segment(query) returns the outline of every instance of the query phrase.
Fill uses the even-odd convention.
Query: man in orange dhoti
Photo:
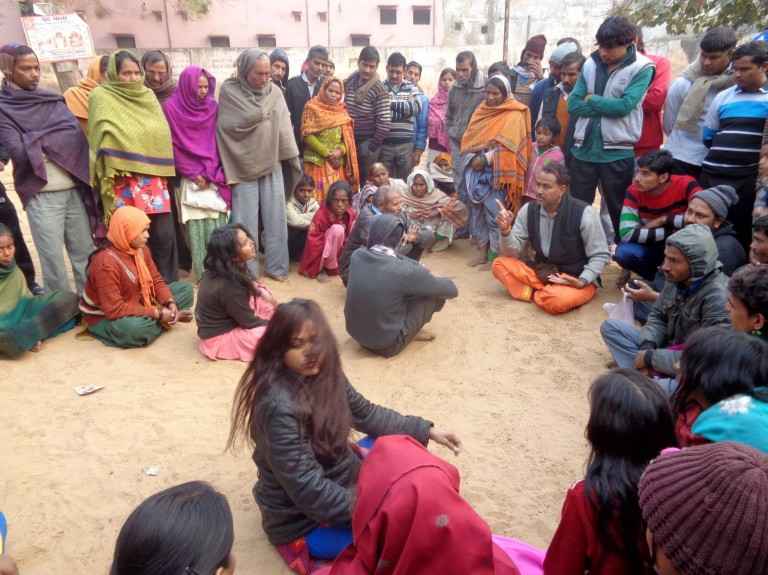
[[[591,206],[572,197],[568,192],[569,179],[567,169],[559,164],[549,164],[541,168],[536,177],[539,202],[529,202],[522,207],[515,218],[511,212],[502,208],[497,221],[499,226],[501,255],[493,263],[493,274],[507,289],[513,298],[524,301],[531,301],[550,314],[566,313],[588,302],[595,296],[597,289],[595,284],[610,258],[607,241],[597,214]],[[533,263],[520,260],[526,242],[530,242],[535,255]]]

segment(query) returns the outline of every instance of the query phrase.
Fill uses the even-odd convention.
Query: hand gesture
[[[404,242],[412,244],[416,242],[419,236],[419,224],[411,224],[407,232],[404,236]]]
[[[548,281],[554,284],[568,286],[580,289],[584,288],[587,285],[585,281],[581,279],[568,274],[562,273],[556,273],[548,276]]]
[[[506,237],[510,234],[514,223],[514,216],[512,212],[508,211],[502,202],[497,199],[496,201],[499,208],[499,213],[496,219],[496,222],[499,228],[501,235]]]
[[[666,226],[667,220],[666,216],[660,216],[650,221],[644,225],[644,228],[649,229],[654,229],[664,227]]]
[[[651,366],[646,365],[645,358],[645,350],[641,350],[636,354],[634,365],[635,369],[647,375],[652,371],[650,370]]]
[[[655,302],[658,298],[660,294],[646,283],[638,280],[635,280],[634,284],[638,287],[633,287],[631,282],[624,286],[623,290],[633,301],[640,302]]]
[[[432,428],[429,434],[429,439],[451,450],[455,455],[459,455],[462,449],[462,444],[459,438],[453,432],[442,432]]]

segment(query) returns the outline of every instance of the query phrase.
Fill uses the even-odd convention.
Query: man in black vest
[[[301,134],[301,125],[304,108],[309,99],[317,95],[323,82],[323,73],[329,59],[328,49],[322,46],[312,46],[309,51],[305,63],[305,70],[299,75],[292,78],[286,83],[285,98],[290,114],[297,145],[300,151],[304,148]]]
[[[532,301],[549,314],[563,314],[587,303],[595,296],[597,289],[595,285],[610,257],[607,241],[599,219],[599,214],[589,205],[572,197],[568,192],[569,178],[566,168],[560,164],[552,163],[543,166],[536,176],[537,192],[541,202],[527,202],[516,216],[502,208],[497,220],[501,237],[501,255],[493,263],[493,274],[507,289],[512,297],[524,301]],[[527,242],[533,247],[534,260],[525,262],[521,258]]]

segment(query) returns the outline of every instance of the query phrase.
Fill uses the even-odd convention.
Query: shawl
[[[389,575],[408,575],[424,573],[446,575],[519,575],[519,570],[510,558],[493,542],[489,526],[460,495],[460,477],[456,468],[433,454],[410,437],[399,435],[378,437],[371,452],[362,464],[357,485],[357,496],[352,519],[353,543],[337,558],[330,570],[330,575],[367,575],[381,570]]]
[[[359,213],[368,203],[368,199],[375,195],[378,191],[378,187],[371,183],[366,183],[361,189],[359,193],[354,196],[353,200],[352,205],[355,210]]]
[[[683,72],[683,77],[689,80],[692,84],[679,109],[674,127],[695,134],[700,132],[699,122],[704,111],[706,97],[709,91],[714,88],[719,92],[734,85],[735,79],[731,73],[725,73],[718,76],[704,76],[699,58]]]
[[[429,101],[428,118],[428,136],[430,140],[434,140],[446,150],[450,150],[450,141],[445,124],[445,120],[447,112],[449,91],[440,87],[436,95]]]
[[[495,146],[497,150],[493,162],[493,184],[496,189],[505,188],[510,206],[518,205],[525,188],[526,175],[532,151],[530,111],[527,106],[511,98],[497,107],[490,107],[484,102],[480,104],[473,114],[461,141],[461,153],[466,154],[483,151]]]
[[[8,266],[0,266],[0,316],[10,313],[18,305],[19,301],[25,298],[31,298],[32,296],[28,289],[25,278],[23,274],[14,261]]]
[[[109,216],[114,210],[114,177],[126,172],[161,177],[173,177],[175,173],[171,133],[163,111],[154,93],[141,82],[121,82],[117,74],[115,53],[110,55],[106,82],[92,91],[89,106],[89,140],[91,147],[91,176],[94,188],[100,192],[104,206],[105,215]]]
[[[47,184],[47,175],[45,167],[45,157],[62,168],[83,185],[80,191],[89,216],[98,217],[98,201],[89,188],[88,143],[77,119],[68,109],[62,96],[42,89],[26,90],[15,87],[6,78],[0,91],[0,140],[7,149],[14,168],[13,173],[16,190],[25,206]],[[4,54],[6,60],[10,57]]]
[[[216,128],[218,105],[214,98],[216,78],[207,71],[197,66],[189,66],[181,73],[176,90],[162,105],[171,131],[176,171],[180,176],[192,180],[200,176],[216,185],[222,198],[231,206],[231,191],[227,185],[216,143]],[[197,94],[199,78],[204,75],[210,84],[208,94],[204,100],[199,99]]]
[[[429,163],[429,171],[435,181],[439,183],[447,183],[454,184],[454,175],[453,164],[451,156],[449,153],[440,153]],[[449,166],[445,171],[439,164],[439,162],[447,162]]]
[[[427,171],[416,167],[407,178],[407,186],[401,189],[402,200],[405,211],[415,220],[425,220],[441,216],[460,228],[465,225],[468,218],[468,211],[465,205],[457,199],[450,198],[440,190],[436,188],[432,177]],[[414,180],[417,175],[422,177],[425,181],[427,186],[427,194],[420,198],[415,196],[412,191],[412,187]]]
[[[107,238],[116,249],[132,256],[138,272],[138,280],[141,292],[142,303],[149,308],[156,304],[156,298],[153,279],[143,254],[143,248],[138,250],[131,247],[131,243],[145,228],[150,222],[149,217],[141,210],[132,206],[123,206],[114,211],[110,220]]]
[[[173,78],[173,74],[171,62],[169,58],[164,52],[158,50],[154,50],[145,53],[141,60],[141,67],[145,74],[144,84],[153,91],[160,103],[163,103],[166,99],[170,97],[176,88],[176,84]],[[166,65],[168,73],[168,77],[164,83],[158,87],[152,86],[149,82],[146,76],[146,70],[147,66],[162,59]]]
[[[332,128],[341,127],[343,142],[347,151],[345,155],[346,168],[345,173],[349,175],[348,182],[354,189],[358,187],[360,182],[358,162],[352,121],[343,102],[344,90],[344,84],[340,79],[332,77],[324,81],[317,95],[309,100],[305,106],[302,118],[301,129],[302,139],[308,135],[320,133]],[[336,104],[330,104],[327,99],[327,89],[332,82],[338,84],[342,93],[342,100]]]
[[[79,82],[78,86],[72,87],[66,90],[63,95],[67,106],[74,116],[87,121],[88,117],[89,99],[91,91],[98,86],[102,79],[100,68],[100,58],[96,58],[89,65],[86,77]]]
[[[298,158],[299,154],[288,109],[281,90],[270,81],[260,90],[253,89],[246,80],[248,71],[260,57],[266,57],[265,53],[255,49],[248,49],[240,54],[236,63],[237,70],[236,77],[227,79],[223,84],[220,92],[217,131],[217,141],[225,173],[229,184],[255,181],[273,171],[283,161]]]
[[[305,245],[298,271],[302,275],[312,278],[317,277],[321,271],[325,241],[325,233],[333,224],[342,224],[345,229],[345,243],[354,225],[357,215],[354,209],[348,208],[342,220],[337,220],[332,211],[324,203],[316,213],[309,227]]]

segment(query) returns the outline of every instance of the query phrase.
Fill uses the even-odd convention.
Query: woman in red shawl
[[[519,570],[506,553],[493,542],[489,526],[459,494],[459,473],[455,467],[435,456],[408,436],[394,435],[378,438],[370,454],[362,465],[357,486],[357,497],[352,522],[354,544],[341,553],[330,569],[321,570],[317,575],[519,575]]]
[[[343,83],[337,78],[328,78],[323,84],[317,96],[311,99],[305,106],[302,118],[301,132],[304,143],[304,173],[312,177],[316,183],[316,200],[322,203],[330,187],[337,181],[346,180],[356,191],[360,184],[357,155],[352,121],[343,102],[344,92]]]
[[[338,259],[356,219],[357,215],[351,204],[352,194],[350,184],[345,181],[337,181],[329,189],[323,205],[315,215],[309,228],[306,242],[299,268],[299,273],[310,278],[316,278],[322,282],[328,280],[328,276],[335,276],[339,274],[339,266]]]

